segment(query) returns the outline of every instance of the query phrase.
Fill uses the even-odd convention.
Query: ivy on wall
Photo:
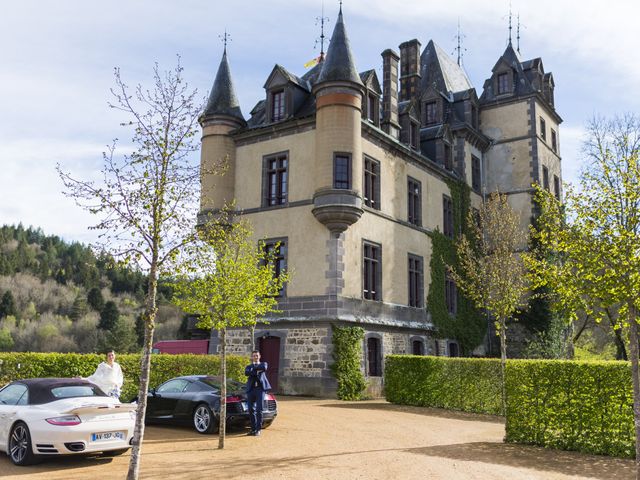
[[[342,400],[357,400],[361,398],[362,393],[367,385],[366,381],[360,367],[362,355],[362,348],[365,332],[363,328],[359,327],[341,327],[334,325],[332,338],[333,346],[333,354],[334,362],[331,366],[331,370],[337,381],[337,397]]]
[[[487,321],[485,316],[473,306],[473,303],[469,300],[458,290],[456,315],[452,315],[448,312],[445,300],[445,283],[446,265],[458,266],[455,244],[455,239],[450,239],[437,229],[430,234],[432,245],[432,252],[430,264],[431,278],[431,284],[428,292],[427,303],[436,331],[437,337],[457,340],[463,355],[468,355],[476,347],[481,344],[487,329]],[[470,206],[470,188],[464,182],[449,180],[448,184],[453,205],[454,233],[459,234],[467,234],[466,220]]]

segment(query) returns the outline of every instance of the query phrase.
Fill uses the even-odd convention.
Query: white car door
[[[12,383],[0,390],[0,449],[5,452],[9,434],[9,430],[18,409],[21,408],[28,403],[28,391],[27,386],[21,383]]]

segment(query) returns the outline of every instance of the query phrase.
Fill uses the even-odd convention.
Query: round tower
[[[363,212],[362,205],[362,186],[363,176],[361,134],[361,108],[363,85],[354,64],[344,24],[341,9],[317,83],[312,87],[316,102],[315,159],[315,173],[316,189],[313,200],[314,204],[313,213],[316,219],[323,224],[332,232],[342,232],[359,219]]]
[[[201,183],[200,216],[219,210],[234,200],[236,144],[231,132],[246,125],[234,89],[225,49],[205,110],[199,120],[202,129],[201,152]]]

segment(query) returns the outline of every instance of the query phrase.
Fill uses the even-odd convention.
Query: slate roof
[[[327,52],[326,58],[322,64],[322,68],[317,83],[332,81],[347,81],[363,86],[360,77],[355,67],[355,63],[353,57],[350,47],[350,43],[344,25],[342,11],[340,10]]]
[[[213,115],[226,115],[240,119],[244,123],[244,119],[235,92],[225,49],[216,76],[203,116],[206,117]]]
[[[421,75],[422,76],[421,87],[423,91],[433,85],[440,92],[448,96],[453,93],[469,90],[473,88],[469,79],[463,68],[461,67],[431,39],[423,51],[420,61]]]

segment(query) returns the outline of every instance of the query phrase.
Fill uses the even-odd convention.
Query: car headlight
[[[80,424],[81,422],[80,418],[76,415],[67,415],[63,416],[48,418],[44,420],[50,424],[60,426],[71,426]]]

